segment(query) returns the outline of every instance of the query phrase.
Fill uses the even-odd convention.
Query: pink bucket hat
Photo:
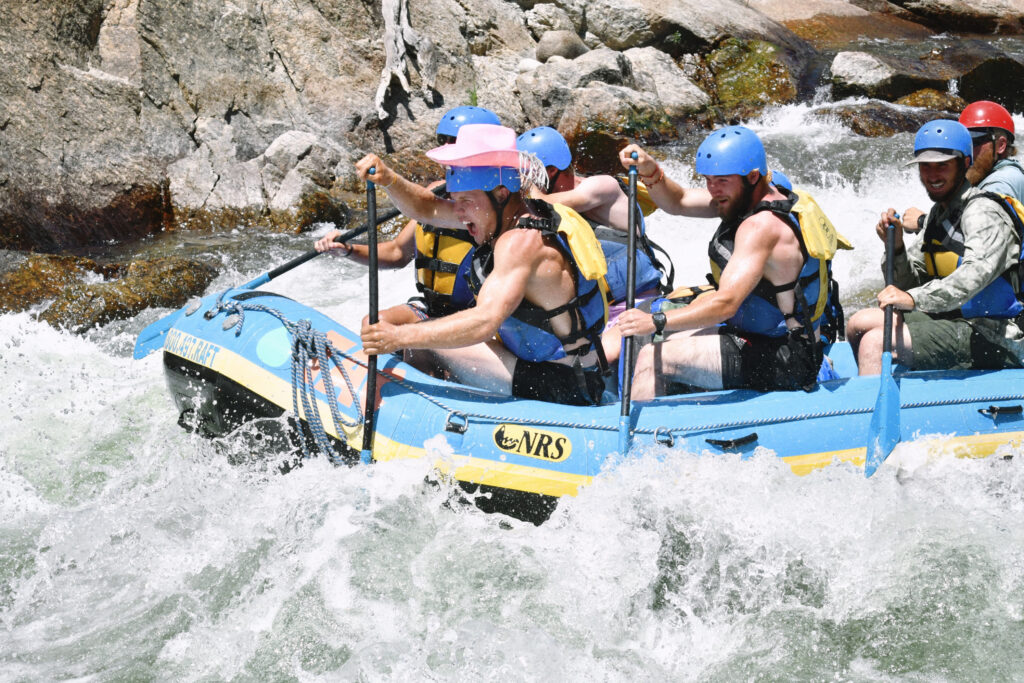
[[[466,167],[504,167],[519,168],[520,158],[516,147],[517,139],[514,129],[492,124],[466,124],[459,129],[455,143],[441,146],[426,152],[427,157],[445,166]]]

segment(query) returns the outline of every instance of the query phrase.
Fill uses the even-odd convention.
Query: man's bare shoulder
[[[777,215],[770,211],[760,211],[749,216],[743,220],[737,229],[737,240],[744,239],[749,239],[757,241],[775,241],[782,237],[793,234],[793,230],[787,222]]]
[[[512,228],[499,235],[493,244],[495,259],[504,258],[510,258],[520,262],[530,261],[535,254],[546,246],[542,233],[538,230],[525,228]]]

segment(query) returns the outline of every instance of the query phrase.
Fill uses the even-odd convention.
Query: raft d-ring
[[[671,449],[674,445],[674,438],[669,428],[661,426],[655,430],[654,437],[657,443],[665,446]]]
[[[186,316],[190,316],[197,312],[201,306],[202,302],[200,298],[194,298],[187,307],[185,311]]]
[[[225,318],[222,324],[222,328],[225,332],[229,330],[237,325],[239,318],[238,314],[231,314]]]
[[[468,428],[468,417],[460,412],[452,411],[447,414],[445,430],[453,433],[464,434]]]

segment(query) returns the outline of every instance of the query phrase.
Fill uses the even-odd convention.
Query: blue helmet
[[[915,135],[914,146],[914,158],[909,163],[934,162],[940,162],[961,156],[968,159],[972,159],[973,153],[973,145],[970,133],[964,125],[954,120],[939,119],[931,121],[923,125]]]
[[[708,176],[735,175],[745,175],[751,171],[758,170],[762,176],[767,175],[767,165],[764,147],[757,135],[751,130],[742,126],[729,126],[713,132],[699,147],[696,156],[696,170],[698,174]]]
[[[473,106],[460,106],[450,110],[443,115],[436,129],[436,135],[442,135],[456,137],[461,126],[469,123],[501,125],[498,116],[493,112],[485,108]]]
[[[554,128],[547,126],[541,126],[525,132],[517,138],[517,150],[532,153],[538,157],[545,166],[553,166],[560,170],[565,170],[572,162],[572,154],[564,137]]]
[[[487,166],[468,167],[462,166],[448,166],[446,170],[446,186],[448,192],[456,192],[478,190],[489,191],[499,186],[503,186],[513,192],[519,191],[521,187],[521,180],[518,168]]]
[[[792,183],[788,177],[782,172],[778,170],[772,170],[772,178],[771,182],[777,187],[783,188],[792,192],[793,187]]]

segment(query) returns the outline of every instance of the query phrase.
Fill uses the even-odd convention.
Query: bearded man
[[[884,306],[894,305],[893,356],[902,366],[917,370],[942,369],[995,369],[1020,367],[1024,352],[1024,334],[1020,328],[1022,311],[1020,288],[1021,224],[1014,211],[997,196],[973,187],[967,178],[976,147],[967,128],[955,120],[935,120],[922,125],[915,137],[914,157],[908,164],[917,164],[921,183],[934,203],[927,215],[921,239],[909,248],[904,246],[904,225],[892,207],[883,214],[875,229],[883,240],[890,223],[895,229],[894,282],[878,293],[878,308],[859,310],[849,321],[847,335],[856,356],[861,376],[880,374],[883,343]]]
[[[681,308],[651,314],[635,308],[624,312],[617,323],[623,335],[668,334],[663,343],[645,346],[639,354],[632,387],[633,398],[643,400],[675,391],[678,385],[708,389],[809,390],[815,387],[823,356],[817,330],[820,320],[811,320],[820,288],[819,269],[829,265],[807,257],[800,224],[793,211],[797,196],[771,183],[763,143],[752,130],[738,125],[715,130],[697,149],[696,171],[705,177],[707,190],[684,188],[665,176],[655,160],[633,144],[619,153],[623,165],[635,164],[659,209],[677,215],[718,217],[722,220],[708,248],[715,289]]]

